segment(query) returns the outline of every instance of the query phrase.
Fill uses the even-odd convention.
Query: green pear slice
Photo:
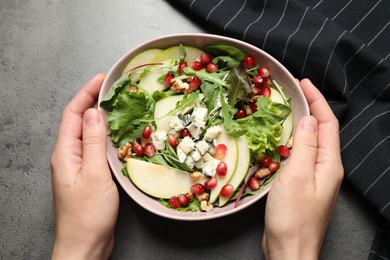
[[[191,179],[189,173],[187,172],[161,165],[151,163],[136,159],[131,158],[127,160],[127,171],[132,182],[141,190],[145,193],[153,197],[165,199],[169,199],[173,196],[177,196],[180,194],[185,194],[189,192],[192,185],[196,183],[203,183],[208,179],[205,177],[200,177],[195,180]]]
[[[292,134],[293,126],[293,120],[292,111],[287,118],[285,120],[282,125],[283,129],[282,131],[280,143],[282,145],[286,145],[288,142]],[[283,97],[277,89],[273,88],[271,88],[271,92],[270,99],[274,102],[281,103],[283,104],[288,105]]]
[[[240,137],[242,138],[237,139],[237,146],[238,150],[237,153],[238,157],[237,166],[233,175],[230,181],[229,182],[234,188],[235,191],[243,181],[247,175],[250,163],[250,152],[245,137]],[[219,196],[219,207],[223,206],[229,201],[230,197],[225,197]]]
[[[226,163],[227,167],[227,174],[224,176],[220,176],[216,174],[215,176],[217,180],[217,185],[210,191],[210,195],[209,199],[210,203],[214,203],[219,196],[221,188],[225,185],[228,184],[236,170],[238,159],[238,152],[237,143],[236,139],[228,135],[221,125],[222,130],[218,137],[215,140],[217,145],[222,144],[226,145],[227,151],[225,156],[222,161]]]
[[[167,49],[159,53],[154,57],[153,62],[158,62],[163,61],[169,59],[180,59],[183,55],[182,49],[178,46],[174,46]],[[197,48],[189,46],[183,46],[186,52],[186,56],[184,60],[185,61],[190,64],[191,63],[197,59],[199,59],[201,55],[205,52]]]
[[[137,68],[135,67],[142,66],[142,65],[151,63],[155,56],[163,50],[155,48],[153,49],[149,49],[140,53],[133,58],[126,66],[122,73],[123,76],[125,74],[132,70],[130,78],[132,82],[136,81],[140,76],[145,68],[146,67],[141,67]],[[135,68],[137,69],[131,70],[134,68]]]
[[[173,59],[169,59],[161,62],[157,65],[153,65],[145,67],[145,70],[141,76],[138,86],[151,94],[156,91],[163,91],[166,87],[163,82],[159,82],[159,78],[160,78],[167,74],[170,70],[173,65],[174,67],[175,60]]]
[[[156,119],[155,124],[156,122],[157,129],[156,130],[160,131],[164,131],[168,133],[170,129],[169,123],[173,116],[166,116],[169,112],[175,108],[177,103],[183,99],[184,95],[176,95],[174,96],[170,96],[156,102],[155,109],[154,118]]]

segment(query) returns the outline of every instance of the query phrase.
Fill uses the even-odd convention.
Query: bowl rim
[[[144,50],[149,49],[149,46],[162,41],[168,42],[172,40],[172,44],[165,44],[167,48],[173,46],[178,42],[178,38],[205,38],[213,40],[216,42],[228,42],[236,46],[243,46],[248,49],[253,49],[265,56],[274,64],[278,67],[287,78],[294,86],[295,91],[298,91],[297,95],[303,98],[306,102],[303,102],[302,107],[303,115],[309,115],[309,107],[302,91],[292,74],[284,67],[284,65],[271,55],[258,47],[246,42],[237,39],[215,34],[201,33],[180,33],[176,34],[170,34],[150,39],[133,47],[119,58],[110,69],[106,75],[99,93],[98,102],[98,110],[105,114],[108,112],[99,106],[100,103],[103,98],[112,84],[109,80],[122,64],[127,61],[127,63],[138,54]],[[252,197],[252,199],[243,203],[247,197],[241,198],[241,204],[237,207],[215,213],[209,212],[202,212],[199,214],[194,214],[194,212],[182,212],[177,214],[178,211],[171,210],[167,212],[158,208],[151,207],[147,207],[136,198],[134,196],[126,186],[125,179],[117,176],[119,173],[113,168],[114,160],[119,160],[116,158],[112,158],[109,153],[109,149],[107,149],[107,157],[110,168],[118,183],[130,198],[143,208],[152,213],[165,218],[184,221],[197,221],[208,220],[218,218],[236,213],[252,205],[268,194],[268,193],[277,177],[263,189],[260,193],[249,197]],[[107,147],[112,143],[110,137],[107,135]],[[149,198],[149,196],[137,188],[140,193]],[[105,116],[104,115],[107,127],[109,127]],[[127,177],[127,181],[131,183],[130,179]],[[165,208],[161,203],[160,206]],[[296,126],[294,122],[294,129]],[[280,175],[283,170],[279,173]]]

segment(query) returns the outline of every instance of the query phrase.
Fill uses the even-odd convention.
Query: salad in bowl
[[[108,74],[99,97],[99,105],[107,120],[109,131],[109,144],[108,157],[110,165],[121,186],[142,206],[157,214],[172,218],[191,220],[212,218],[232,213],[252,204],[267,193],[273,181],[283,169],[293,147],[292,133],[296,120],[309,112],[303,96],[290,74],[275,60],[267,54],[248,44],[221,36],[197,34],[163,37],[145,44],[121,59]]]

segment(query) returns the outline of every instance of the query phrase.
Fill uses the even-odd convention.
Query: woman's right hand
[[[323,96],[307,78],[299,82],[309,104],[311,115],[303,117],[296,128],[294,135],[292,152],[289,160],[283,172],[275,181],[268,195],[265,214],[265,227],[262,244],[264,256],[268,259],[318,259],[323,239],[336,202],[343,176],[343,168],[340,155],[339,128],[338,121]]]

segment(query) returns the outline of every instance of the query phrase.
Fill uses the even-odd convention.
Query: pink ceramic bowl
[[[181,44],[201,48],[208,45],[217,44],[225,44],[235,46],[245,53],[253,55],[258,62],[263,66],[268,67],[272,74],[272,78],[282,85],[286,95],[292,98],[292,110],[295,127],[301,117],[309,114],[309,110],[307,102],[299,86],[294,78],[286,68],[274,58],[260,49],[247,43],[231,38],[216,35],[192,33],[194,34],[175,34],[153,39],[135,47],[120,58],[112,67],[106,76],[99,97],[99,104],[114,82],[120,78],[122,73],[128,62],[138,54],[145,50],[153,48],[164,49]],[[151,212],[160,216],[172,219],[187,221],[193,221],[204,220],[222,217],[242,210],[256,202],[266,195],[271,187],[272,183],[256,195],[243,197],[239,203],[238,207],[234,208],[234,203],[230,203],[221,208],[215,207],[213,211],[209,212],[181,212],[167,208],[161,204],[155,199],[147,195],[140,190],[131,182],[129,178],[121,173],[122,163],[117,157],[117,148],[113,146],[109,136],[108,138],[107,155],[109,164],[115,177],[126,193],[142,207]],[[107,111],[103,109],[99,108],[103,114],[105,119],[107,119]]]

